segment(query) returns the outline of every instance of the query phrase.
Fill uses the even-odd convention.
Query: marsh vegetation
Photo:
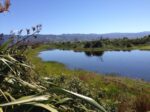
[[[139,79],[132,79],[125,77],[114,76],[113,74],[108,75],[82,70],[69,69],[61,63],[47,61],[45,62],[37,55],[42,51],[50,49],[64,49],[78,51],[86,51],[85,55],[90,56],[94,55],[98,56],[103,54],[105,51],[116,50],[130,50],[137,49],[144,50],[142,49],[150,50],[150,36],[146,36],[142,38],[132,39],[125,38],[121,39],[106,39],[100,38],[99,40],[87,41],[66,42],[46,43],[39,43],[35,44],[30,42],[29,39],[32,38],[37,39],[42,28],[41,24],[29,28],[18,30],[17,34],[11,32],[8,39],[5,39],[5,35],[0,34],[0,96],[0,112],[148,112],[150,109],[150,83]],[[5,0],[4,6],[0,3],[0,13],[7,12],[9,9],[10,4],[10,0]],[[24,30],[26,34],[23,36],[21,35]],[[74,64],[75,63],[71,59],[70,62]]]

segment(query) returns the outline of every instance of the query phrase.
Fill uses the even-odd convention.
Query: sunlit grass
[[[31,50],[27,53],[27,57],[28,55],[30,61],[35,65],[35,69],[41,74],[43,73],[44,76],[58,75],[65,75],[69,77],[72,76],[76,76],[83,80],[88,82],[95,83],[94,85],[98,84],[97,83],[101,84],[102,82],[107,83],[107,80],[109,84],[109,82],[116,83],[120,84],[120,83],[130,87],[130,86],[134,86],[133,87],[137,85],[137,86],[148,87],[148,88],[150,87],[149,83],[147,83],[141,80],[136,80],[123,77],[107,75],[108,76],[105,76],[101,74],[97,74],[95,73],[82,70],[71,70],[69,69],[64,65],[60,63],[56,62],[44,62],[38,57],[38,53],[41,51],[49,48],[49,46],[45,45],[43,45],[35,49],[29,49]]]
[[[73,77],[77,77],[77,79],[81,80],[78,82],[82,83],[81,82],[85,84],[83,87],[82,89],[84,90],[86,88],[91,90],[92,97],[97,99],[98,103],[100,98],[101,103],[102,102],[106,102],[103,104],[108,104],[111,109],[114,107],[115,109],[118,105],[119,110],[124,109],[123,106],[129,108],[129,111],[132,106],[133,106],[137,96],[142,93],[149,97],[150,91],[150,83],[140,80],[133,79],[111,75],[111,74],[106,76],[101,74],[98,74],[91,72],[80,70],[71,70],[69,69],[64,65],[60,63],[56,62],[44,62],[38,57],[38,53],[44,50],[49,49],[50,46],[48,45],[42,45],[34,49],[30,49],[28,53],[27,52],[27,57],[29,57],[29,60],[35,65],[35,69],[39,74],[43,74],[40,76],[54,77],[62,80],[63,76],[64,77],[65,83],[70,82],[70,81]],[[55,82],[61,85],[59,86],[66,87],[66,84],[62,85],[58,82],[60,81],[58,80]],[[97,94],[98,95],[100,95],[99,99],[98,97]],[[79,88],[77,85],[76,87],[79,89]],[[88,85],[88,87],[85,86],[86,85]],[[139,48],[134,48],[137,49]],[[68,83],[71,84],[73,83]]]

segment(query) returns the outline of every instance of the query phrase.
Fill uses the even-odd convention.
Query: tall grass
[[[19,35],[11,35],[11,38],[9,39],[4,43],[0,46],[1,51],[0,52],[0,67],[1,65],[0,72],[0,81],[1,85],[0,90],[0,111],[3,112],[13,112],[19,109],[20,107],[23,111],[28,112],[32,112],[36,110],[35,108],[39,108],[43,110],[42,111],[46,110],[52,112],[64,111],[68,111],[69,109],[73,112],[78,110],[82,112],[83,111],[93,110],[98,111],[106,112],[106,111],[103,106],[99,105],[96,101],[89,97],[76,93],[60,87],[50,81],[46,78],[40,79],[42,78],[36,77],[41,74],[36,74],[36,73],[32,68],[32,67],[27,60],[25,54],[24,56],[24,51],[28,49],[28,45],[27,47],[26,42],[30,37],[36,36],[36,35],[41,29],[41,25],[37,25],[37,26],[32,28],[33,32],[34,33],[30,34],[30,30],[27,30],[27,35],[26,37],[22,37]],[[19,31],[20,32],[23,30]],[[66,104],[68,105],[63,105]],[[87,107],[85,106],[88,105]]]

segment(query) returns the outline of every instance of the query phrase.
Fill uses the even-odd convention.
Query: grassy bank
[[[80,43],[69,43],[71,44],[65,43],[66,44],[58,43],[54,43],[45,45],[47,48],[54,49],[52,48],[57,49],[69,50],[80,51],[124,51],[139,50],[150,50],[150,45],[148,44],[139,45],[128,47],[121,47],[109,45],[103,47],[93,48],[84,48],[82,44]]]
[[[52,77],[54,82],[55,83],[63,87],[85,95],[89,96],[93,98],[100,103],[105,104],[107,105],[105,106],[111,109],[109,110],[117,109],[121,112],[124,112],[125,110],[129,112],[135,109],[136,111],[139,107],[140,108],[144,110],[146,108],[150,108],[150,83],[139,80],[135,80],[127,78],[120,77],[114,76],[106,76],[99,74],[94,73],[80,70],[70,70],[66,68],[63,64],[55,62],[44,62],[39,58],[37,56],[39,52],[50,48],[54,48],[55,46],[46,45],[42,45],[34,49],[30,49],[27,54],[28,59],[29,59],[34,66],[35,71],[42,76]],[[140,46],[134,48],[137,49],[142,49],[140,50],[147,49],[147,51],[150,47],[148,46],[144,46],[138,47]]]

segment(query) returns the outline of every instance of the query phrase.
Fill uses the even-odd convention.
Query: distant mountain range
[[[115,33],[99,34],[69,34],[53,35],[39,35],[38,38],[39,36],[38,41],[40,38],[40,41],[47,41],[45,42],[50,41],[59,41],[57,42],[62,41],[87,41],[96,40],[102,38],[108,38],[112,39],[117,38],[121,38],[125,37],[132,38],[140,38],[145,36],[150,35],[150,32],[140,32],[136,33]]]
[[[99,34],[67,34],[55,35],[51,34],[47,35],[38,35],[38,38],[37,39],[31,38],[30,37],[30,41],[35,42],[58,42],[62,41],[60,42],[71,41],[89,41],[96,40],[102,38],[107,38],[112,39],[117,38],[121,38],[125,37],[130,38],[140,38],[145,36],[150,35],[150,30],[148,33],[148,31],[146,32],[130,33],[115,33]],[[5,36],[8,37],[8,35]]]

